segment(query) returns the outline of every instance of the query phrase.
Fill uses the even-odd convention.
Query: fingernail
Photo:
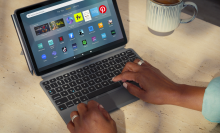
[[[100,103],[99,107],[100,105],[100,108],[104,108]]]
[[[123,83],[123,85],[127,90],[127,83]]]

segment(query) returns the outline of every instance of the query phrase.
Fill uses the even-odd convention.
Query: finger
[[[75,126],[74,125],[71,120],[67,125],[68,130],[72,133],[74,133]]]
[[[93,100],[89,101],[87,104],[88,110],[93,109],[98,109],[99,103]]]
[[[140,66],[132,62],[128,62],[128,64],[127,62],[124,68],[123,67],[122,73],[128,71],[134,72],[138,72],[141,68]]]
[[[101,104],[98,106],[98,107],[101,112],[105,118],[109,121],[112,120],[111,116],[110,115],[104,108]]]
[[[73,122],[74,126],[75,127],[79,125],[80,117],[78,111],[73,111],[72,113],[71,111],[70,117],[72,122],[72,119],[74,115],[78,115],[78,117],[74,118]]]
[[[146,61],[144,61],[144,63],[140,66],[153,66],[151,64]],[[141,60],[139,59],[135,59],[134,63],[137,64],[139,64],[137,63]]]
[[[124,83],[123,84],[123,85],[129,92],[130,93],[135,96],[143,100],[145,99],[146,91],[145,91],[134,85],[130,83],[126,82]]]
[[[121,81],[127,81],[127,80],[131,81],[135,81],[135,82],[139,83],[138,80],[140,76],[140,74],[139,73],[131,72],[126,72],[122,73],[119,75],[113,78],[112,81],[116,82]]]
[[[81,116],[86,113],[88,109],[87,110],[87,105],[83,103],[79,103],[81,104],[78,104],[77,109],[80,116],[81,114]]]

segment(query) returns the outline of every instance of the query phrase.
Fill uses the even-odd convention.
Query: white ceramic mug
[[[178,27],[180,23],[188,23],[194,20],[198,12],[198,9],[195,3],[191,2],[184,2],[181,0],[178,1],[180,2],[173,4],[162,4],[157,2],[153,0],[147,0],[147,15],[146,19],[148,27],[152,30],[158,32],[166,33],[167,32],[171,32],[173,31]],[[189,19],[180,19],[181,11],[181,10],[185,8],[186,6],[190,6],[194,7],[194,15]]]

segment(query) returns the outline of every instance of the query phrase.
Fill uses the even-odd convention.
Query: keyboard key
[[[107,80],[109,78],[105,75],[100,78],[103,80]]]
[[[82,73],[81,73],[77,75],[79,78],[83,78],[85,75]]]
[[[57,81],[54,77],[53,79],[49,80],[51,84],[52,83],[53,83]]]
[[[101,61],[103,62],[101,63],[105,63],[108,62],[108,61],[109,60],[105,59]]]
[[[50,90],[52,88],[48,85],[46,85],[45,88],[46,90]]]
[[[122,58],[121,56],[122,61],[127,61],[128,59],[128,57],[127,56],[123,56]]]
[[[111,66],[112,65],[115,65],[117,63],[113,60],[109,62]]]
[[[47,92],[51,95],[57,94],[55,93],[57,92],[53,89],[54,90],[50,90]]]
[[[66,91],[70,94],[74,93],[76,91],[72,88],[70,89],[69,89]]]
[[[86,83],[82,83],[84,84],[81,84],[82,88],[86,88],[90,86]]]
[[[62,88],[65,89],[70,89],[70,87],[67,83],[66,85],[63,85]]]
[[[71,101],[70,101],[66,103],[66,105],[68,108],[74,106],[74,103]]]
[[[109,74],[106,75],[111,79],[115,76],[113,73],[109,73]]]
[[[110,64],[108,63],[106,63],[102,65],[104,66],[102,67],[106,68],[110,67]]]
[[[81,95],[83,94],[79,91],[80,92],[76,92],[75,95],[77,97],[83,96]]]
[[[91,79],[87,76],[83,78],[83,81],[86,82],[90,80]]]
[[[54,88],[58,87],[58,84],[56,83],[54,83],[50,85],[53,89]]]
[[[73,75],[77,74],[76,71],[69,72],[71,73],[69,74]]]
[[[123,52],[119,54],[122,56],[125,56],[126,54],[127,53]]]
[[[92,79],[95,79],[96,77],[96,75],[94,74],[88,76]]]
[[[83,94],[88,94],[90,92],[86,89],[85,89],[81,91]]]
[[[117,69],[121,69],[123,67],[119,64],[116,64],[114,67]]]
[[[118,58],[121,56],[118,54],[113,57]]]
[[[70,76],[70,74],[68,73],[66,74],[64,74],[63,77],[65,77],[65,78]]]
[[[82,87],[81,86],[77,86],[73,88],[77,91],[83,90],[82,89]]]
[[[54,102],[58,105],[65,104],[63,103],[68,102],[68,100],[65,96],[64,98],[62,98],[58,100],[57,100]]]
[[[81,69],[75,70],[79,73],[80,73],[84,70],[80,68]]]
[[[82,102],[77,98],[78,99],[73,100],[73,103],[76,105]]]
[[[131,54],[126,55],[130,58],[136,57],[136,55],[132,53],[133,54]]]
[[[92,68],[96,66],[95,64],[88,65],[90,66],[88,67]]]
[[[109,67],[108,70],[111,72],[117,70],[113,67]]]
[[[95,85],[96,89],[101,89],[102,88],[101,84],[97,84]]]
[[[115,75],[118,75],[122,73],[118,70],[117,70],[113,72]]]
[[[110,84],[106,81],[105,81],[101,83],[104,87],[109,85]]]
[[[63,104],[63,105],[58,106],[61,111],[65,110],[66,109],[67,109],[66,105]]]
[[[94,68],[90,69],[91,72],[94,73],[98,71],[96,68]]]
[[[64,79],[65,82],[68,83],[72,81],[70,78],[68,78]]]
[[[105,74],[109,73],[109,70],[105,69],[101,71],[103,72],[101,73]]]
[[[76,99],[74,98],[76,97],[72,94],[66,97],[70,100]]]
[[[111,84],[116,83],[111,80],[113,79],[111,79],[107,81],[109,82],[107,83]]]
[[[83,80],[81,79],[79,79],[75,81],[77,82],[75,83],[79,84],[83,83]]]
[[[62,80],[60,80],[56,82],[60,85],[64,85],[66,83]]]
[[[67,96],[68,95],[67,91],[64,91],[60,93],[63,97]]]
[[[74,76],[71,76],[72,81],[73,80],[77,80],[78,79],[77,75],[72,75]]]
[[[85,71],[84,72],[85,75],[90,75],[92,73],[88,70],[87,70]]]
[[[92,86],[87,89],[91,92],[92,92],[96,90],[95,87]]]
[[[52,98],[54,100],[56,100],[61,98],[61,96],[58,92],[58,94],[53,95]]]
[[[110,61],[115,59],[113,58],[115,57],[111,57],[107,59],[110,60]]]
[[[135,57],[134,57],[130,59],[131,62],[135,62],[133,61],[137,58]]]
[[[111,85],[110,85],[99,90],[97,90],[89,94],[87,94],[87,97],[90,99],[102,94],[117,88],[121,86],[119,83],[115,83]]]
[[[87,66],[82,68],[84,69],[82,70],[88,70],[90,68]]]
[[[85,96],[81,96],[83,97],[80,97],[80,100],[83,102],[88,100],[89,99]]]
[[[105,68],[101,65],[100,65],[96,67],[98,70],[103,70]]]
[[[60,92],[64,90],[60,87],[56,88],[55,87],[56,92]]]
[[[87,83],[91,86],[95,84],[96,83],[92,80]]]
[[[123,61],[119,58],[118,58],[116,59],[115,60],[116,63],[121,63]]]
[[[49,85],[51,83],[48,81],[46,81],[42,83],[44,86]]]
[[[97,83],[101,82],[102,80],[100,78],[96,78],[94,81]]]
[[[71,85],[69,86],[73,87],[77,85],[75,81],[72,82],[68,84]]]
[[[97,72],[96,74],[98,77],[103,75],[102,72]]]
[[[127,54],[132,53],[134,53],[130,50],[126,51]]]
[[[101,65],[103,63],[100,61],[95,63],[97,65]]]

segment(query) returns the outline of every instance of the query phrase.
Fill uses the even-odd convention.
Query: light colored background
[[[122,18],[129,41],[126,48],[132,48],[144,59],[159,69],[171,79],[178,83],[201,86],[207,86],[210,81],[215,77],[219,75],[220,69],[220,40],[219,36],[220,31],[220,27],[214,25],[196,18],[192,23],[179,26],[177,30],[172,35],[165,37],[159,37],[151,34],[147,29],[145,22],[146,0],[117,0]],[[21,49],[10,15],[18,8],[33,4],[43,0],[0,0],[0,89],[0,133],[7,133],[11,132],[20,133],[62,133],[69,133],[65,124],[39,85],[41,78],[30,74],[24,57],[20,55]],[[119,133],[162,133],[166,132],[179,133],[206,133],[210,132],[215,133],[220,132],[220,126],[215,123],[211,123],[204,118],[201,112],[195,111],[180,107],[168,105],[151,105],[140,100],[127,106],[111,114],[111,115],[116,122]],[[185,14],[182,14],[183,18],[191,17]]]

